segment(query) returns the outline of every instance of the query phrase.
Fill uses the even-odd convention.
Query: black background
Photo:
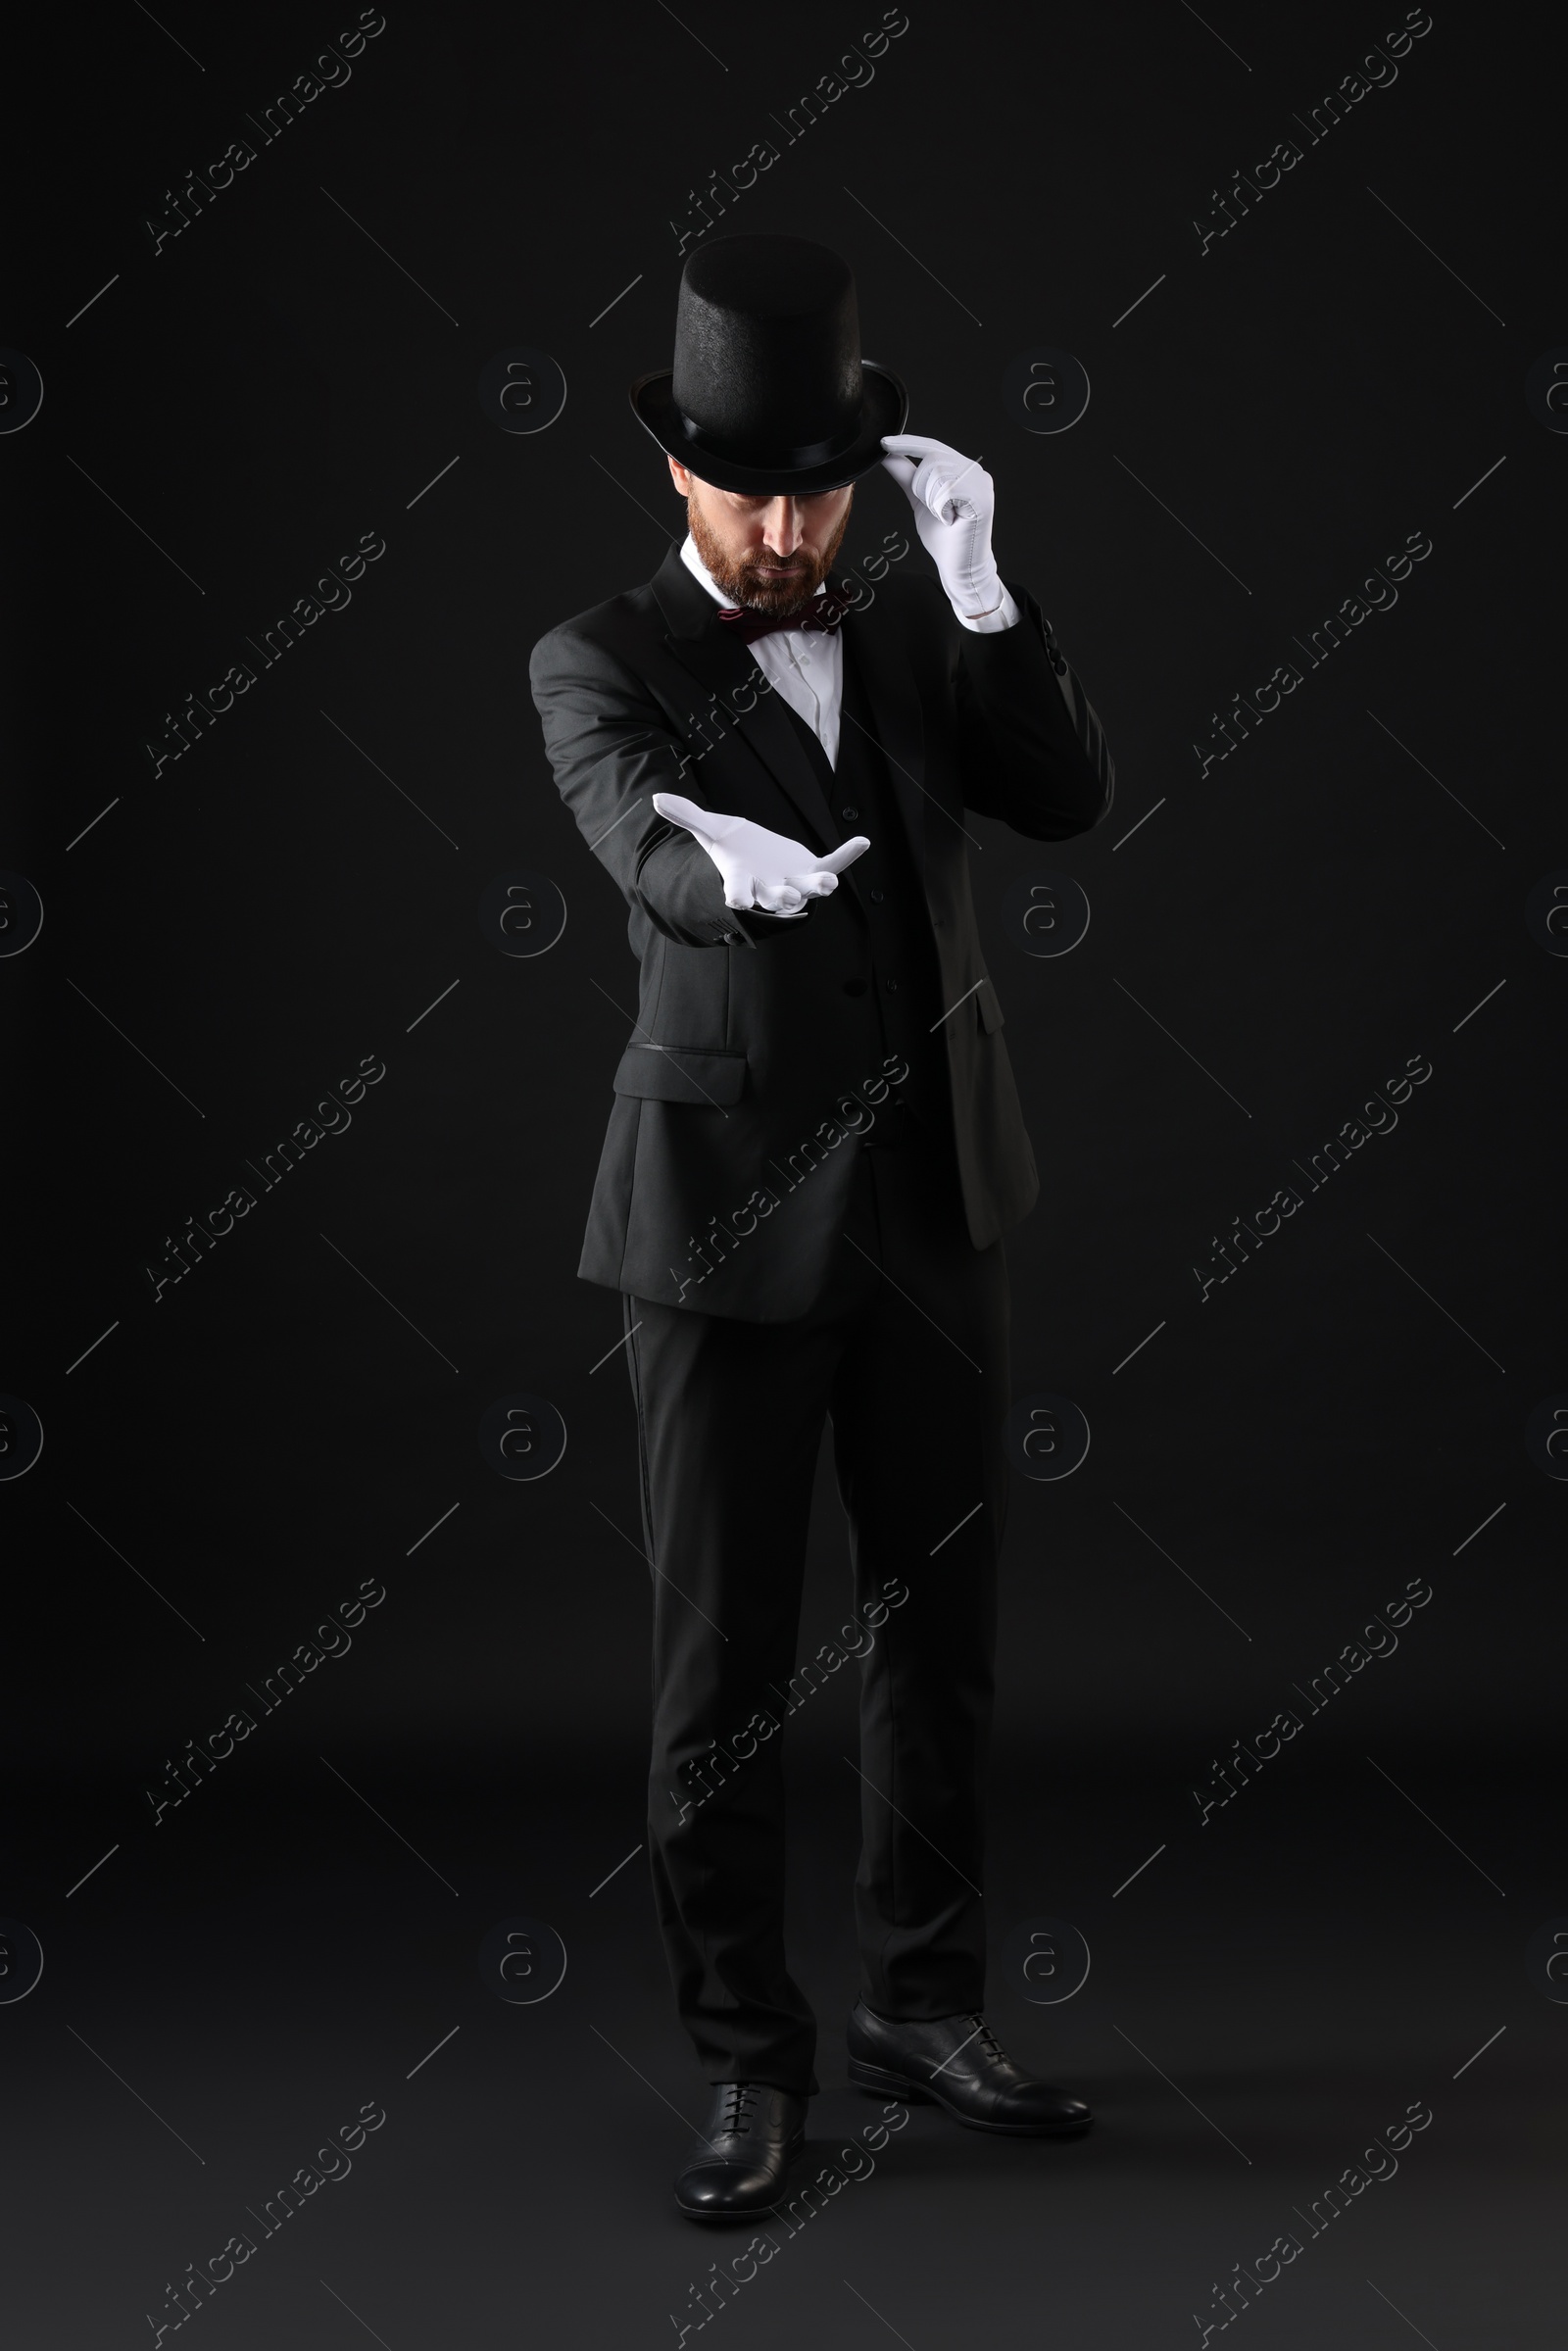
[[[11,80],[7,341],[43,371],[42,412],[1,446],[13,673],[1,862],[42,892],[42,934],[2,967],[13,1212],[1,1385],[42,1418],[42,1458],[4,1493],[14,1795],[1,1910],[42,1938],[44,1981],[0,2020],[32,2136],[12,2208],[40,2258],[20,2306],[28,2342],[135,2341],[175,2281],[368,2096],[389,2111],[359,2169],[191,2321],[213,2344],[412,2345],[658,2340],[712,2258],[660,2201],[700,2092],[669,2008],[640,1862],[599,1887],[642,1827],[648,1626],[618,1300],[574,1272],[634,977],[620,906],[555,796],[525,672],[545,628],[653,572],[684,517],[624,390],[667,356],[687,194],[767,136],[785,151],[718,225],[818,236],[853,262],[866,350],[909,382],[910,425],[985,460],[1003,574],[1037,594],[1104,721],[1119,768],[1111,819],[1045,852],[979,818],[973,881],[1045,1192],[1012,1239],[1015,1390],[1070,1396],[1094,1438],[1069,1481],[1013,1484],[994,1798],[993,1942],[1037,1914],[1074,1920],[1096,1960],[1072,2005],[1031,2009],[996,1972],[1003,2031],[1096,2098],[1104,2125],[1083,2150],[992,2149],[920,2113],[883,2161],[712,2323],[735,2344],[972,2341],[1190,2341],[1191,2314],[1415,2097],[1437,2116],[1405,2163],[1244,2319],[1258,2345],[1547,2342],[1540,2220],[1560,2116],[1562,2013],[1530,1984],[1525,1939],[1560,1910],[1561,1492],[1525,1453],[1529,1412],[1568,1384],[1561,1345],[1561,961],[1527,931],[1528,892],[1567,860],[1556,766],[1562,441],[1526,407],[1527,368],[1563,341],[1559,39],[1543,12],[1439,8],[1397,74],[1315,144],[1298,122],[1403,11],[973,10],[917,0],[874,74],[786,148],[779,116],[880,10],[603,10],[394,7],[351,73],[269,144],[249,122],[357,14],[105,11],[57,23]],[[801,1969],[824,2016],[822,2131],[863,2121],[842,2079],[856,1801],[847,1686],[794,1732]],[[337,1658],[157,1826],[146,1790],[368,1577],[387,1593]],[[1200,1827],[1192,1792],[1416,1576],[1434,1598],[1236,1803]],[[1415,1054],[1431,1079],[1234,1278],[1201,1298],[1194,1268]],[[1194,746],[1414,532],[1433,553],[1233,756],[1202,772]],[[564,1937],[567,1983],[537,2009],[491,2000],[474,1970],[484,1933],[524,1914]],[[509,1485],[478,1454],[482,1411],[516,1391],[550,1398],[569,1438],[550,1478]],[[480,368],[515,345],[552,353],[569,391],[548,431],[503,434],[479,407]],[[479,930],[481,893],[518,867],[555,880],[569,918],[547,955],[505,958]],[[1094,389],[1069,433],[1026,433],[1001,392],[1008,362],[1043,345],[1074,352]],[[1081,884],[1094,916],[1069,956],[1025,955],[1003,920],[1009,887],[1048,869]],[[246,1171],[368,1054],[387,1074],[272,1194]],[[250,645],[368,532],[386,552],[273,668]],[[829,1638],[847,1594],[842,1521],[823,1473],[801,1645]],[[241,136],[256,160],[156,254],[143,220]],[[168,1240],[245,1182],[257,1207],[155,1303]],[[1294,136],[1302,161],[1204,253],[1213,190]],[[157,773],[168,718],[243,660],[255,686]],[[858,490],[849,562],[910,517],[881,474]]]

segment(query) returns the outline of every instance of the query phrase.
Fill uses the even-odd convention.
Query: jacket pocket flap
[[[744,1090],[747,1062],[745,1053],[720,1049],[687,1049],[635,1042],[626,1047],[612,1083],[615,1094],[693,1105],[717,1107],[740,1101]]]

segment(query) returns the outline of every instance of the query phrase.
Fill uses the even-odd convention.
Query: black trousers
[[[815,2019],[785,1964],[782,1747],[787,1719],[854,1653],[858,1675],[862,1849],[855,1889],[862,1998],[879,2015],[922,2020],[979,2007],[983,1998],[983,1777],[994,1691],[997,1562],[1007,1487],[1001,1439],[1008,1401],[1008,1303],[1003,1245],[977,1252],[967,1235],[952,1153],[933,1145],[860,1151],[846,1226],[823,1297],[807,1316],[764,1326],[627,1298],[628,1353],[638,1416],[644,1520],[655,1592],[650,1846],[657,1908],[680,2013],[710,2081],[758,2080],[800,2093],[814,2090]],[[825,1414],[831,1417],[837,1482],[849,1518],[855,1602],[846,1624],[796,1662],[810,1495]]]

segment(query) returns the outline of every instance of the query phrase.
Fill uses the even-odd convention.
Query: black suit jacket
[[[757,1322],[793,1319],[817,1299],[843,1219],[856,1153],[887,1092],[873,999],[853,984],[870,975],[869,930],[854,868],[799,921],[725,908],[718,872],[693,837],[657,815],[651,795],[669,790],[827,851],[846,838],[788,712],[674,546],[653,580],[551,630],[533,649],[529,674],[558,786],[591,848],[626,897],[641,978],[637,1022],[613,1077],[614,1098],[578,1271],[582,1278],[655,1300]],[[924,893],[949,1018],[943,1025],[958,1170],[971,1243],[984,1249],[1030,1211],[1039,1184],[975,923],[962,812],[996,816],[1029,839],[1058,841],[1094,826],[1110,807],[1114,771],[1100,723],[1029,592],[1009,584],[1023,616],[1009,631],[964,631],[935,579],[891,577],[841,624],[874,722]]]

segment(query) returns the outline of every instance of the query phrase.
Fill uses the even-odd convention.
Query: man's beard
[[[853,493],[833,537],[818,557],[803,545],[787,560],[793,569],[790,577],[769,579],[759,576],[759,566],[779,562],[764,549],[752,552],[735,563],[725,557],[694,498],[688,500],[688,524],[698,554],[713,581],[732,605],[752,609],[773,616],[790,614],[807,607],[830,570],[846,533],[853,506]]]

